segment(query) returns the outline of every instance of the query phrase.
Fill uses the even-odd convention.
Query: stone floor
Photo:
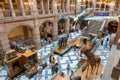
[[[69,51],[64,55],[62,57],[58,55],[54,55],[55,59],[56,60],[58,61],[60,65],[59,67],[59,71],[61,71],[65,73],[67,73],[67,69],[66,68],[67,64],[70,64],[71,69],[74,71],[76,70],[77,66],[76,66],[78,62],[79,58],[78,52],[80,51],[78,49],[76,52],[72,49],[69,50],[71,51]],[[31,78],[30,79],[25,76],[24,73],[21,74],[16,77],[15,80],[51,80],[51,78],[55,75],[52,75],[51,66],[50,68],[49,59],[48,57],[46,60],[43,60],[47,62],[48,66],[44,69],[42,73],[42,77],[40,78],[38,73],[36,74]],[[105,66],[106,63],[109,55],[109,48],[103,48],[105,47],[100,45],[98,49],[96,50],[95,54],[99,55],[101,58],[102,59],[101,62],[102,65]],[[39,50],[38,54],[38,58],[40,58],[40,59],[45,56],[49,54],[50,53],[50,49],[53,47],[53,43],[51,44],[46,46],[46,51],[44,51],[44,47],[40,50]],[[0,67],[0,80],[8,80],[7,73],[6,69],[4,68],[6,67]],[[54,46],[58,45],[57,44],[57,42],[58,41],[54,42]],[[39,69],[39,64],[38,67]],[[104,67],[103,69],[104,72]]]

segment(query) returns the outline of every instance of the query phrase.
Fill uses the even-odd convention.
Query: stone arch
[[[41,39],[46,39],[47,41],[48,37],[52,39],[53,37],[53,33],[54,35],[53,30],[54,26],[54,22],[49,20],[45,20],[47,21],[43,21],[39,28],[40,35]]]
[[[9,28],[9,30],[7,30],[8,35],[13,29],[14,29],[21,26],[29,27],[33,32],[34,28],[32,25],[28,24],[23,24],[21,25],[22,24],[15,26],[17,25],[14,26],[13,24],[11,28]]]
[[[65,29],[66,23],[67,20],[64,18],[60,18],[62,19],[58,20],[58,34],[60,34],[65,33]]]
[[[33,33],[34,33],[34,30],[32,26],[28,26],[28,25],[19,25],[19,26],[12,27],[12,29],[9,30],[9,33],[7,34],[8,35],[8,40],[9,40],[10,45],[11,49],[16,49],[16,48],[20,48],[20,46],[31,46],[31,45],[34,45],[34,40],[33,40],[33,37],[34,36]],[[19,45],[21,45],[19,46]],[[19,46],[19,47],[18,46]]]

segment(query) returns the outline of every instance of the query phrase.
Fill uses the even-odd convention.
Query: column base
[[[57,40],[58,35],[53,35],[53,39],[54,41]]]
[[[40,44],[36,44],[35,46],[38,51],[41,47],[41,45]]]

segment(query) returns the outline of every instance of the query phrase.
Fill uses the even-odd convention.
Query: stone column
[[[48,14],[50,14],[49,5],[50,7],[49,2],[49,0],[47,0],[47,5],[46,3],[47,7]]]
[[[88,8],[90,8],[90,1],[88,1]]]
[[[61,0],[61,10],[63,13],[64,5],[64,0]]]
[[[93,0],[92,3],[93,8],[95,9],[96,7],[96,0]]]
[[[34,24],[33,37],[35,43],[36,49],[40,49],[41,47],[40,36],[39,27],[37,22],[35,18]]]
[[[2,10],[0,8],[0,19],[3,19],[4,18],[4,14]]]
[[[3,50],[6,51],[10,50],[10,47],[8,37],[7,33],[0,33],[0,38]]]
[[[118,40],[120,37],[120,15],[119,17],[119,21],[117,30],[115,40],[114,38],[114,43],[117,44]]]
[[[76,11],[81,11],[81,0],[77,0],[76,3]]]
[[[43,0],[40,0],[40,4],[43,15],[44,13],[45,15],[44,6]]]
[[[70,12],[70,0],[67,0],[67,2],[66,6],[67,12]]]
[[[23,0],[19,0],[20,10],[22,11],[22,15],[25,16],[25,12],[23,4]]]
[[[30,7],[32,15],[36,16],[37,15],[38,15],[37,3],[36,0],[29,0],[30,2]]]
[[[55,0],[53,0],[52,3],[52,7],[53,13],[56,13],[57,15],[57,4]]]
[[[68,34],[69,34],[70,20],[68,19],[66,19],[65,28],[65,33]]]
[[[12,0],[8,0],[9,9],[11,10],[12,17],[16,17],[15,12],[13,8]]]
[[[57,40],[58,34],[58,24],[57,17],[55,17],[55,18],[54,22],[55,20],[53,27],[53,31],[52,36],[53,34],[53,40]]]

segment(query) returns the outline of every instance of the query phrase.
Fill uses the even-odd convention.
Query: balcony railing
[[[27,16],[31,15],[31,11],[30,10],[26,10],[28,11],[25,11],[26,15]]]
[[[50,10],[50,14],[53,14],[53,10]]]
[[[1,11],[3,12],[3,17],[12,17],[12,11],[6,10]]]
[[[15,11],[10,11],[10,10],[2,10],[0,11],[0,19],[4,19],[4,18],[13,18],[14,17],[15,18],[15,17],[21,17],[21,16],[24,16],[25,17],[25,16],[31,16],[34,15],[34,13],[37,13],[38,15],[47,15],[50,16],[50,15],[47,14],[57,14],[57,13],[75,13],[75,8],[72,6],[70,7],[70,11],[68,12],[68,10],[67,9],[57,9],[57,11],[55,11],[55,13],[54,13],[54,10],[52,9],[51,10],[45,10],[44,12],[43,10],[39,10],[36,12],[36,11],[25,10],[25,11],[18,11],[18,10],[15,10]],[[110,12],[111,13],[111,12],[114,12],[116,15],[118,15],[117,13],[120,13],[120,10],[119,9],[114,9],[114,11],[111,11],[112,9],[111,10],[109,8],[104,8],[104,9],[96,8],[94,9],[95,12],[98,12],[101,11],[101,12]],[[76,10],[76,13],[80,13],[81,12],[81,10]],[[56,12],[58,12],[56,13]]]
[[[22,16],[22,11],[15,11],[16,16]]]
[[[40,15],[45,13],[44,12],[43,10],[38,10],[38,14]]]

